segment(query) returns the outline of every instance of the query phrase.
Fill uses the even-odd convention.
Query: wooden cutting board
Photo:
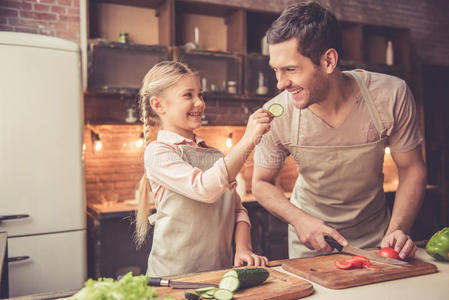
[[[410,266],[399,266],[382,263],[371,260],[372,264],[378,266],[381,270],[359,269],[342,270],[335,267],[334,261],[339,260],[344,260],[353,256],[346,254],[332,254],[328,255],[306,258],[292,259],[287,261],[282,264],[283,269],[294,274],[331,289],[340,289],[390,280],[415,276],[437,272],[437,266],[414,258],[410,260]]]
[[[285,300],[302,298],[313,293],[313,288],[312,284],[302,279],[294,277],[284,273],[268,268],[270,275],[266,281],[263,284],[234,292],[234,299],[245,300],[263,300],[274,299]],[[218,284],[221,278],[228,270],[221,270],[193,275],[175,279],[181,281],[204,283]],[[159,297],[161,298],[165,295],[170,295],[173,300],[178,300],[185,299],[183,289],[174,289],[167,287],[155,287]]]

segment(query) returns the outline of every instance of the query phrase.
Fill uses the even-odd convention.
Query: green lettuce
[[[159,298],[154,288],[147,285],[149,277],[144,275],[134,276],[129,272],[117,281],[111,278],[101,278],[97,280],[89,279],[85,282],[84,287],[77,293],[70,298],[70,300],[168,300],[172,298],[167,295],[163,299]]]

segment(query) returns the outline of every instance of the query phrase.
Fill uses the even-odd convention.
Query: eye
[[[292,72],[296,71],[296,68],[294,68],[288,67],[290,68],[286,68],[287,73],[288,72]]]
[[[184,96],[184,97],[189,98],[193,97],[192,96],[192,93],[188,92],[189,93],[185,93]]]
[[[198,94],[198,97],[202,99],[203,97],[203,93],[202,92]]]

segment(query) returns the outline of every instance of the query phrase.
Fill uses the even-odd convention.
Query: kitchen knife
[[[173,281],[168,279],[164,279],[159,277],[150,277],[148,284],[150,286],[159,286],[170,287],[174,289],[194,289],[206,287],[213,287],[217,288],[218,286],[219,285],[207,283],[184,282],[178,281]]]
[[[324,237],[326,241],[332,248],[336,248],[339,252],[342,252],[347,253],[352,255],[363,256],[371,260],[373,260],[379,262],[390,264],[401,266],[407,266],[411,265],[407,262],[396,259],[384,257],[377,254],[376,253],[361,249],[349,245],[347,246],[343,246],[339,244],[336,240],[328,236]]]

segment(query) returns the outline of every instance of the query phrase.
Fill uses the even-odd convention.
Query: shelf
[[[241,94],[243,89],[242,76],[243,60],[242,56],[224,52],[218,52],[190,49],[183,47],[175,47],[173,50],[173,59],[184,62],[194,70],[198,71],[200,75],[203,91],[215,91],[221,93],[225,92],[229,88],[228,86],[231,81],[235,82],[236,94]]]
[[[154,64],[170,58],[169,51],[167,47],[156,45],[125,44],[116,42],[105,42],[102,40],[90,40],[88,52],[88,91],[95,91],[117,93],[132,93],[140,89],[142,80],[144,76]]]

